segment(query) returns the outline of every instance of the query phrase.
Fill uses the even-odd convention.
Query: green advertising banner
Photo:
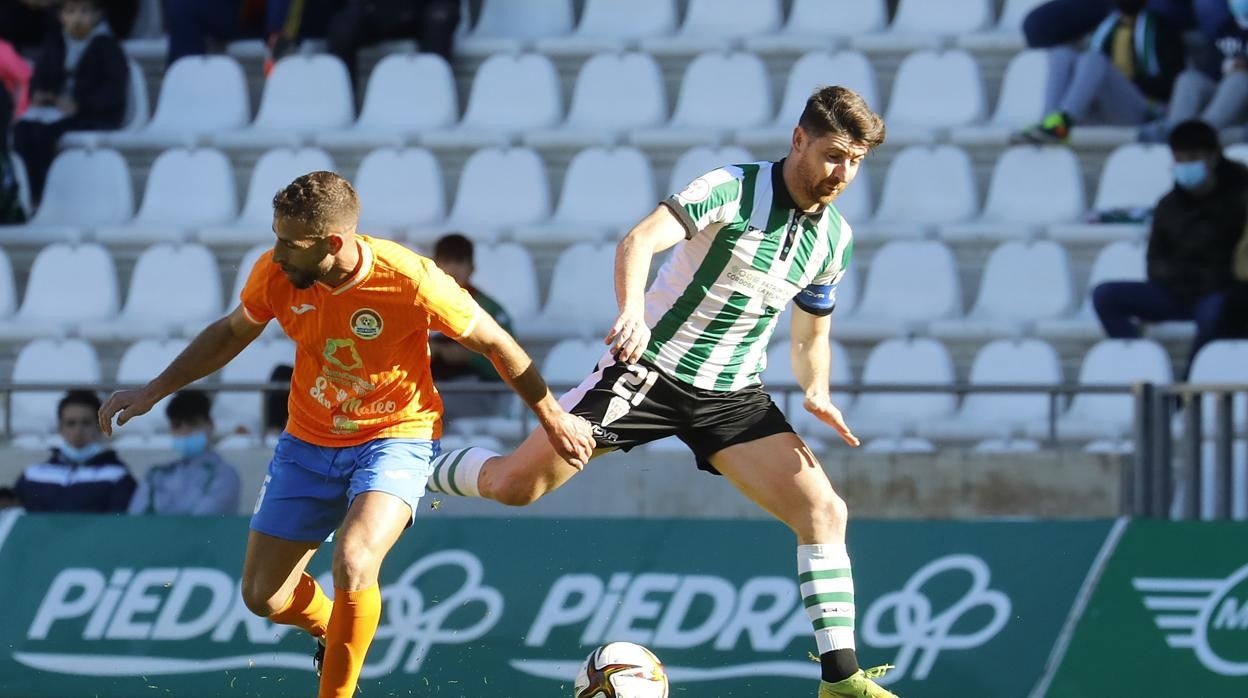
[[[366,696],[571,696],[571,679],[589,649],[609,640],[629,640],[652,648],[668,667],[675,697],[710,698],[814,695],[818,674],[812,632],[797,590],[793,536],[781,525],[761,522],[688,520],[471,520],[422,515],[389,557],[382,573],[384,614],[360,687]],[[246,520],[29,516],[18,518],[0,549],[0,697],[313,696],[312,640],[302,633],[253,617],[237,594]],[[888,685],[904,696],[1024,696],[1035,684],[1088,569],[1109,530],[1109,522],[1031,523],[860,523],[851,525],[850,548],[854,559],[860,655],[864,663],[894,663]],[[328,551],[320,551],[310,569],[327,585]]]
[[[1150,696],[1179,695],[1200,698],[1248,696],[1248,530],[1242,523],[1134,521],[1127,529],[1101,578],[1074,635],[1048,693],[1048,698],[1082,698],[1086,696]]]

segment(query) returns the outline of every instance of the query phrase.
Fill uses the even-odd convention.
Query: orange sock
[[[315,637],[324,637],[331,617],[332,602],[323,592],[318,583],[305,571],[302,575],[285,607],[271,614],[268,619],[275,623],[296,626],[308,632]]]
[[[353,698],[360,672],[364,664],[367,651],[374,637],[381,616],[381,598],[379,586],[375,585],[370,588],[354,591],[335,588],[335,598],[326,636],[326,649],[318,698]]]

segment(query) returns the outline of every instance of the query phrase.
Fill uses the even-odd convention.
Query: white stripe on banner
[[[13,508],[6,511],[0,511],[0,551],[2,551],[5,542],[23,511],[17,508]]]

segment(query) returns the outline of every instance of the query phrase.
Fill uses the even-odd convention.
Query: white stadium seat
[[[790,54],[824,50],[853,37],[883,31],[888,19],[888,12],[885,0],[793,0],[786,22],[779,32],[761,34],[745,38],[745,48],[760,54]]]
[[[1128,385],[1139,382],[1170,383],[1173,378],[1170,360],[1163,348],[1154,341],[1146,339],[1125,340],[1105,339],[1094,345],[1084,358],[1077,383],[1084,385]],[[1082,393],[1074,396],[1069,407],[1057,422],[1057,437],[1062,440],[1085,441],[1102,438],[1121,438],[1131,433],[1134,417],[1134,400],[1130,394],[1106,394]],[[1039,421],[1027,427],[1028,435],[1037,438],[1048,438],[1048,421]]]
[[[344,130],[319,133],[316,137],[317,144],[327,148],[362,149],[386,146],[401,147],[424,131],[451,128],[459,117],[458,98],[453,74],[445,59],[430,53],[399,53],[388,55],[379,62],[370,74],[360,114],[357,120]]]
[[[169,67],[161,84],[160,96],[152,119],[142,129],[109,133],[103,138],[107,144],[120,148],[154,148],[196,145],[212,133],[243,128],[250,119],[250,100],[242,67],[231,57],[219,55],[181,57]]]
[[[371,151],[360,164],[354,183],[361,204],[360,231],[382,237],[393,237],[396,231],[415,226],[432,224],[445,218],[446,208],[442,171],[437,160],[429,151],[422,149],[398,149],[389,148]]]
[[[783,16],[780,0],[689,0],[683,22],[675,35],[646,38],[641,41],[642,49],[658,55],[667,54],[689,55],[719,50],[746,37],[773,33],[779,31]]]
[[[865,392],[855,400],[853,410],[846,420],[859,438],[892,437],[910,435],[918,425],[953,415],[956,404],[955,396],[948,392]],[[864,364],[861,382],[865,385],[905,383],[914,384],[952,385],[955,380],[952,361],[946,348],[940,342],[927,338],[886,340],[872,349]]]
[[[62,135],[58,145],[62,148],[73,148],[80,147],[93,148],[101,146],[109,136],[117,132],[136,132],[146,125],[150,116],[150,100],[145,76],[141,67],[134,58],[127,58],[128,79],[125,110],[120,128],[115,131],[106,131],[88,130],[70,131]]]
[[[971,55],[965,51],[951,50],[941,52],[922,50],[909,54],[902,62],[895,77],[886,115],[889,143],[900,144],[931,141],[937,133],[980,121],[985,115],[985,97],[978,67]]]
[[[239,218],[226,226],[206,226],[199,234],[199,240],[209,245],[251,245],[272,240],[272,201],[275,195],[297,177],[312,171],[335,169],[334,162],[325,151],[314,148],[288,149],[282,148],[270,150],[260,157],[252,171],[245,201]]]
[[[0,318],[11,318],[17,306],[17,294],[12,263],[7,253],[0,247]]]
[[[295,355],[295,346],[288,338],[258,340],[249,345],[221,370],[221,380],[226,383],[268,383],[275,367],[282,364],[293,366]],[[218,434],[232,433],[241,428],[251,435],[263,433],[263,396],[260,392],[242,391],[221,391],[215,397],[212,410],[215,429]]]
[[[11,245],[36,246],[51,242],[80,240],[92,228],[125,222],[133,216],[133,196],[130,174],[125,161],[118,151],[107,149],[72,149],[61,152],[52,163],[41,202],[33,218],[25,225],[0,225],[0,242]]]
[[[1248,360],[1248,340],[1216,340],[1205,345],[1194,358],[1188,380],[1192,383],[1244,383]],[[1234,396],[1232,406],[1232,427],[1236,434],[1242,436],[1248,428],[1248,395],[1240,391]],[[1202,414],[1204,437],[1209,438],[1215,437],[1216,411],[1215,398],[1211,395],[1206,395],[1202,404]]]
[[[1145,248],[1141,242],[1118,241],[1105,246],[1094,259],[1081,306],[1074,314],[1063,318],[1041,320],[1036,323],[1035,332],[1040,336],[1053,340],[1071,339],[1086,341],[1096,340],[1104,336],[1104,332],[1095,314],[1091,299],[1092,290],[1100,283],[1107,281],[1133,281],[1145,279]]]
[[[549,295],[539,316],[528,322],[517,321],[517,332],[523,336],[538,338],[578,337],[591,339],[597,336],[603,336],[618,314],[614,293],[613,276],[615,245],[578,243],[567,247],[559,257],[554,267]]]
[[[774,120],[767,126],[739,131],[736,135],[736,142],[752,146],[787,147],[808,99],[816,88],[835,84],[850,88],[857,92],[876,110],[879,106],[875,72],[866,57],[859,52],[843,51],[835,54],[824,51],[808,53],[799,58],[788,74],[785,92],[779,112]]]
[[[964,318],[936,321],[928,328],[934,337],[953,339],[979,339],[1014,336],[1030,331],[1036,321],[1061,317],[1069,311],[1073,302],[1072,279],[1069,260],[1065,249],[1057,243],[1045,240],[1034,242],[1011,241],[1001,244],[991,253],[985,266],[976,301]]]
[[[558,205],[549,223],[520,226],[513,231],[513,238],[528,245],[559,244],[581,241],[594,242],[617,237],[620,231],[626,231],[638,222],[658,204],[650,163],[639,150],[631,147],[609,149],[592,148],[579,152],[569,163]]]
[[[127,347],[119,360],[116,379],[120,385],[142,385],[154,378],[169,365],[174,358],[186,348],[188,339],[142,339]],[[135,436],[144,437],[168,432],[168,422],[165,412],[170,396],[160,401],[146,414],[134,418],[114,433],[118,436]]]
[[[196,244],[173,245],[161,243],[146,249],[136,261],[125,303],[117,319],[95,323],[84,323],[80,330],[84,337],[101,340],[134,339],[148,337],[158,338],[176,334],[193,335],[222,314],[222,292],[219,272],[213,255],[206,247]]]
[[[1044,49],[1023,50],[1012,57],[1007,65],[995,110],[986,123],[978,123],[956,128],[951,131],[950,137],[953,142],[968,145],[986,145],[1001,146],[1006,144],[1013,133],[1034,124],[1044,116],[1044,91],[1036,87],[1046,84],[1048,72],[1048,57]]]
[[[43,248],[32,262],[23,300],[15,316],[8,312],[4,313],[6,320],[0,324],[0,337],[8,340],[62,336],[76,329],[80,323],[102,321],[113,318],[118,314],[119,294],[117,275],[112,257],[101,245],[56,243]]]
[[[608,349],[600,340],[572,338],[560,340],[551,348],[542,363],[541,373],[551,384],[575,386],[580,384],[584,378],[593,372],[598,362]]]
[[[342,130],[351,124],[354,113],[354,102],[351,84],[346,68],[338,58],[327,54],[312,55],[289,55],[279,60],[266,81],[257,116],[249,128],[218,133],[213,140],[214,144],[228,148],[263,149],[282,146],[295,148],[307,141],[310,136],[319,132]]]
[[[932,321],[958,316],[961,311],[961,288],[955,260],[949,248],[941,243],[932,241],[895,241],[881,246],[872,259],[864,288],[856,312],[838,323],[835,335],[841,339],[878,339],[897,336],[920,329]]]
[[[660,199],[681,191],[693,180],[723,165],[752,163],[758,160],[750,152],[739,146],[729,146],[715,147],[702,145],[687,149],[678,157],[673,165],[666,190],[660,193]]]
[[[1034,237],[1041,234],[1046,225],[1076,221],[1085,211],[1084,187],[1081,167],[1076,156],[1068,147],[1014,146],[1002,153],[994,167],[983,212],[978,218],[968,223],[955,223],[942,226],[941,237],[947,240],[966,239],[1006,240]]]
[[[660,126],[667,118],[667,102],[662,73],[656,61],[649,55],[635,52],[619,54],[597,54],[588,59],[578,73],[567,118],[559,127],[530,131],[524,135],[524,143],[534,147],[562,147],[569,148],[615,144],[630,129]]]
[[[936,3],[929,0],[900,0],[893,20],[886,32],[865,35],[854,39],[853,45],[864,50],[911,51],[939,48],[946,39],[984,29],[991,24],[993,3],[989,0],[942,0]]]
[[[64,384],[67,389],[89,387],[100,383],[102,377],[98,356],[91,345],[80,339],[39,339],[27,344],[18,352],[13,369],[13,382],[17,384]],[[14,392],[11,403],[11,426],[15,434],[50,435],[58,429],[56,407],[64,392]]]
[[[1014,52],[1025,49],[1025,42],[1022,30],[1023,21],[1028,13],[1048,0],[1006,0],[999,19],[990,29],[958,36],[957,45],[970,50]]]
[[[676,0],[586,0],[579,23],[571,34],[557,37],[539,38],[535,44],[539,51],[553,55],[589,55],[603,52],[623,50],[643,38],[669,35],[675,32],[677,24]]]
[[[892,160],[885,178],[875,217],[866,225],[860,225],[863,237],[916,238],[931,236],[939,225],[970,221],[979,211],[977,191],[972,163],[966,152],[957,146],[940,145],[936,146],[907,146]]]
[[[1020,434],[1027,425],[1047,420],[1050,407],[1050,397],[1044,393],[1021,393],[973,392],[966,396],[956,415],[952,418],[920,424],[917,431],[920,435],[938,440],[974,441],[994,438],[1005,439]],[[1028,385],[1051,385],[1062,383],[1061,360],[1054,348],[1046,342],[1034,339],[1000,339],[987,344],[977,352],[971,366],[969,380],[971,385],[1011,384]]]
[[[539,311],[538,282],[533,259],[527,248],[515,243],[500,243],[500,244],[476,246],[474,252],[475,271],[472,282],[486,294],[498,300],[514,321],[526,321],[536,317]]]
[[[238,206],[233,169],[228,159],[221,151],[206,148],[192,149],[175,148],[164,151],[152,165],[141,205],[134,219],[121,225],[100,227],[95,236],[98,241],[109,243],[183,242],[200,228],[225,224],[237,215]]]
[[[465,148],[507,145],[518,134],[529,130],[550,127],[559,122],[562,114],[561,87],[557,71],[548,57],[536,53],[518,54],[498,54],[490,56],[480,67],[475,74],[464,117],[456,127],[422,133],[419,142],[430,147]]]
[[[573,8],[570,0],[483,0],[479,17],[474,28],[456,42],[456,52],[468,55],[487,55],[518,51],[536,39],[566,35],[571,32],[573,21]]]
[[[1152,209],[1160,198],[1174,186],[1171,170],[1172,159],[1170,149],[1163,145],[1126,144],[1114,150],[1104,163],[1092,208],[1095,212],[1116,209]],[[1088,224],[1071,223],[1052,225],[1048,234],[1056,239],[1086,242],[1105,242],[1121,239],[1142,239],[1148,230],[1145,224],[1123,223],[1107,223]]]
[[[766,67],[756,55],[742,52],[725,53],[716,52],[700,54],[691,61],[683,76],[679,95],[673,116],[665,128],[635,130],[631,136],[634,143],[644,147],[678,149],[700,145],[715,145],[720,143],[730,131],[760,126],[774,117],[770,83]],[[731,109],[724,109],[724,94],[750,95],[749,99],[735,101]]]
[[[420,244],[433,242],[447,229],[465,230],[476,242],[494,242],[505,232],[517,226],[547,221],[550,215],[551,198],[545,165],[536,152],[528,148],[484,148],[473,153],[465,163],[460,175],[456,196],[448,220],[438,229],[417,226],[410,232],[409,239]],[[489,205],[483,207],[483,197],[488,197]]]

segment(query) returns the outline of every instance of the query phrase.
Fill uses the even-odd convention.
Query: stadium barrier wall
[[[593,647],[607,640],[630,640],[652,647],[668,667],[676,696],[763,698],[812,694],[818,672],[810,626],[797,589],[793,536],[779,523],[735,520],[449,519],[422,511],[382,568],[384,616],[362,680],[363,695],[569,697],[575,668]],[[305,696],[314,692],[310,638],[251,616],[237,594],[247,520],[5,515],[0,522],[0,697]],[[1040,681],[1094,566],[1119,523],[1103,520],[1056,522],[854,522],[849,545],[854,559],[861,661],[897,665],[885,680],[902,695],[1022,697]],[[322,550],[310,568],[328,586],[328,554]]]

